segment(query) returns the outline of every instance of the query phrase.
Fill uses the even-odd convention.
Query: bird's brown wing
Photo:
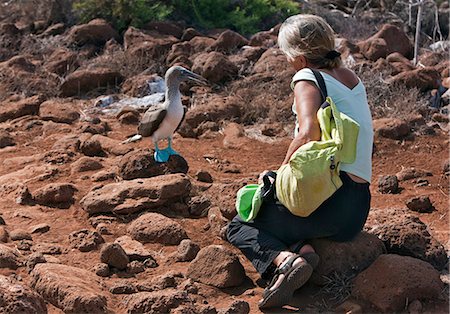
[[[138,127],[138,133],[144,137],[152,136],[155,131],[156,131],[167,114],[167,110],[163,107],[157,106],[152,106],[145,112],[142,118]]]
[[[188,109],[187,108],[186,106],[183,106],[183,116],[175,131],[177,131],[180,127],[184,120]]]

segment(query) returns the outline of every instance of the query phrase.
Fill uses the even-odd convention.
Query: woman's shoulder
[[[335,79],[337,80],[344,85],[351,89],[357,85],[359,84],[360,80],[358,76],[351,70],[347,68],[343,67],[338,67],[338,68],[322,71],[325,73],[331,76]]]
[[[300,81],[304,81],[304,80],[316,82],[316,79],[311,69],[307,68],[304,68],[296,72],[292,79],[291,86],[292,89],[294,89],[295,84]]]

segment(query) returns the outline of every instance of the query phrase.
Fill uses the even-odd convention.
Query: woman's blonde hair
[[[279,47],[283,53],[292,59],[301,55],[305,57],[311,64],[320,68],[335,68],[341,66],[341,59],[339,54],[331,53],[335,48],[334,32],[324,19],[314,15],[300,14],[289,17],[281,26],[278,37],[278,43]]]

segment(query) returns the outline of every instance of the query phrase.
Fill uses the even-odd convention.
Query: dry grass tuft
[[[362,67],[353,69],[363,82],[366,89],[369,105],[374,119],[388,117],[404,117],[412,113],[416,112],[422,108],[426,108],[429,102],[426,95],[415,88],[409,89],[402,85],[394,84],[388,84],[385,80],[390,76],[390,72],[377,69],[363,68]]]
[[[333,272],[330,276],[324,276],[325,281],[325,285],[321,289],[319,292],[320,293],[326,294],[331,296],[329,300],[333,302],[332,306],[343,303],[351,294],[353,286],[352,281],[355,276],[354,274],[349,274]]]

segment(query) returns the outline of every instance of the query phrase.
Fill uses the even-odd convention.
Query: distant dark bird
[[[163,104],[150,107],[144,114],[138,127],[138,134],[144,137],[151,137],[155,147],[154,159],[158,162],[167,162],[171,155],[177,155],[178,153],[172,149],[172,138],[174,133],[181,123],[184,117],[184,109],[181,100],[181,94],[179,88],[181,82],[187,80],[191,80],[201,84],[207,84],[207,80],[200,76],[180,66],[173,66],[166,71],[165,78],[166,88],[165,101]],[[163,139],[168,139],[168,148],[160,150],[157,142]]]

